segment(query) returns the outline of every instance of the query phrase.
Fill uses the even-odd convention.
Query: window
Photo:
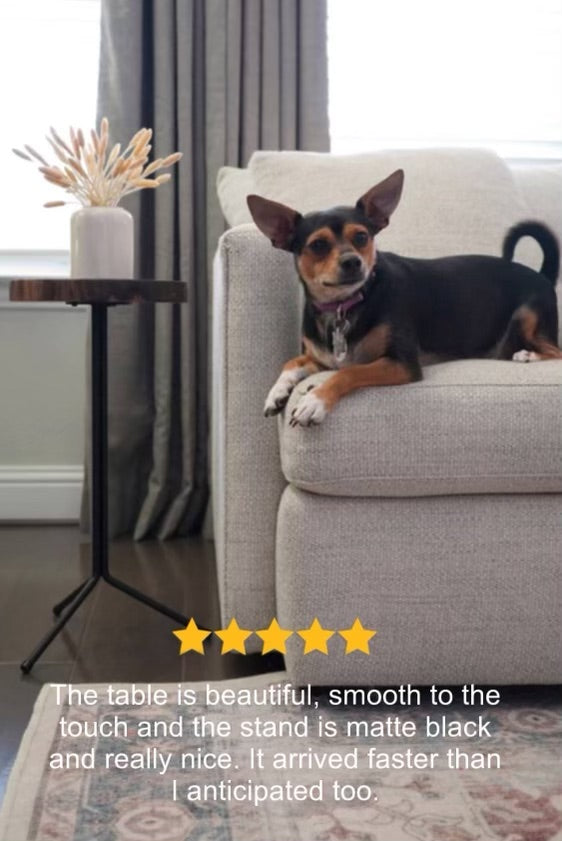
[[[345,0],[329,0],[329,22],[330,120],[333,152],[342,153],[395,147],[436,146],[486,146],[511,159],[535,159],[562,160],[562,0],[473,0],[469,3],[456,3],[449,0]]]
[[[2,131],[0,137],[0,153],[3,164],[3,210],[0,228],[0,274],[25,273],[50,261],[55,274],[61,273],[69,246],[69,216],[76,207],[45,209],[42,203],[64,197],[57,188],[48,184],[34,166],[14,156],[11,149],[28,143],[50,161],[55,156],[46,153],[50,148],[44,138],[50,126],[66,134],[70,125],[88,128],[95,124],[100,28],[100,0],[2,0],[0,7],[0,30],[2,34],[2,48],[0,52],[0,77],[2,81]]]

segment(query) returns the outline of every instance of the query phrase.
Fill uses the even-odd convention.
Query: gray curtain
[[[112,535],[132,532],[137,540],[151,534],[163,538],[199,529],[208,500],[208,302],[211,258],[224,225],[214,190],[217,171],[224,164],[245,165],[254,149],[300,149],[325,151],[329,148],[327,105],[326,0],[138,0],[103,0],[98,115],[109,117],[111,140],[124,142],[143,125],[154,128],[153,155],[160,157],[180,149],[185,154],[168,185],[135,195],[127,205],[135,217],[137,273],[141,278],[176,279],[187,282],[189,302],[186,306],[116,307],[110,315],[109,350],[110,525]]]

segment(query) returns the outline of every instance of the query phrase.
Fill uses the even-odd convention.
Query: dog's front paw
[[[305,394],[291,413],[290,425],[294,427],[299,425],[305,427],[322,423],[328,413],[328,410],[324,400],[315,393],[315,388]]]
[[[535,352],[523,349],[513,354],[512,359],[513,361],[522,362],[527,362],[540,361],[541,357]]]
[[[295,384],[287,378],[281,375],[270,391],[266,399],[264,407],[264,415],[267,417],[275,415],[282,411],[287,402]]]

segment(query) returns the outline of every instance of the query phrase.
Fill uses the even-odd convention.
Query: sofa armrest
[[[213,512],[222,621],[227,623],[233,615],[248,628],[263,627],[275,614],[275,576],[274,553],[278,503],[285,484],[280,467],[278,430],[276,420],[262,416],[265,398],[285,361],[300,351],[300,294],[291,255],[273,248],[254,225],[243,225],[225,232],[220,241],[214,264],[213,302],[212,393],[212,478]]]

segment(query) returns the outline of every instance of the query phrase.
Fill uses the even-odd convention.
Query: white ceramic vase
[[[133,216],[121,207],[84,207],[73,214],[71,218],[71,277],[86,279],[104,278],[109,279],[132,279],[134,267]]]

